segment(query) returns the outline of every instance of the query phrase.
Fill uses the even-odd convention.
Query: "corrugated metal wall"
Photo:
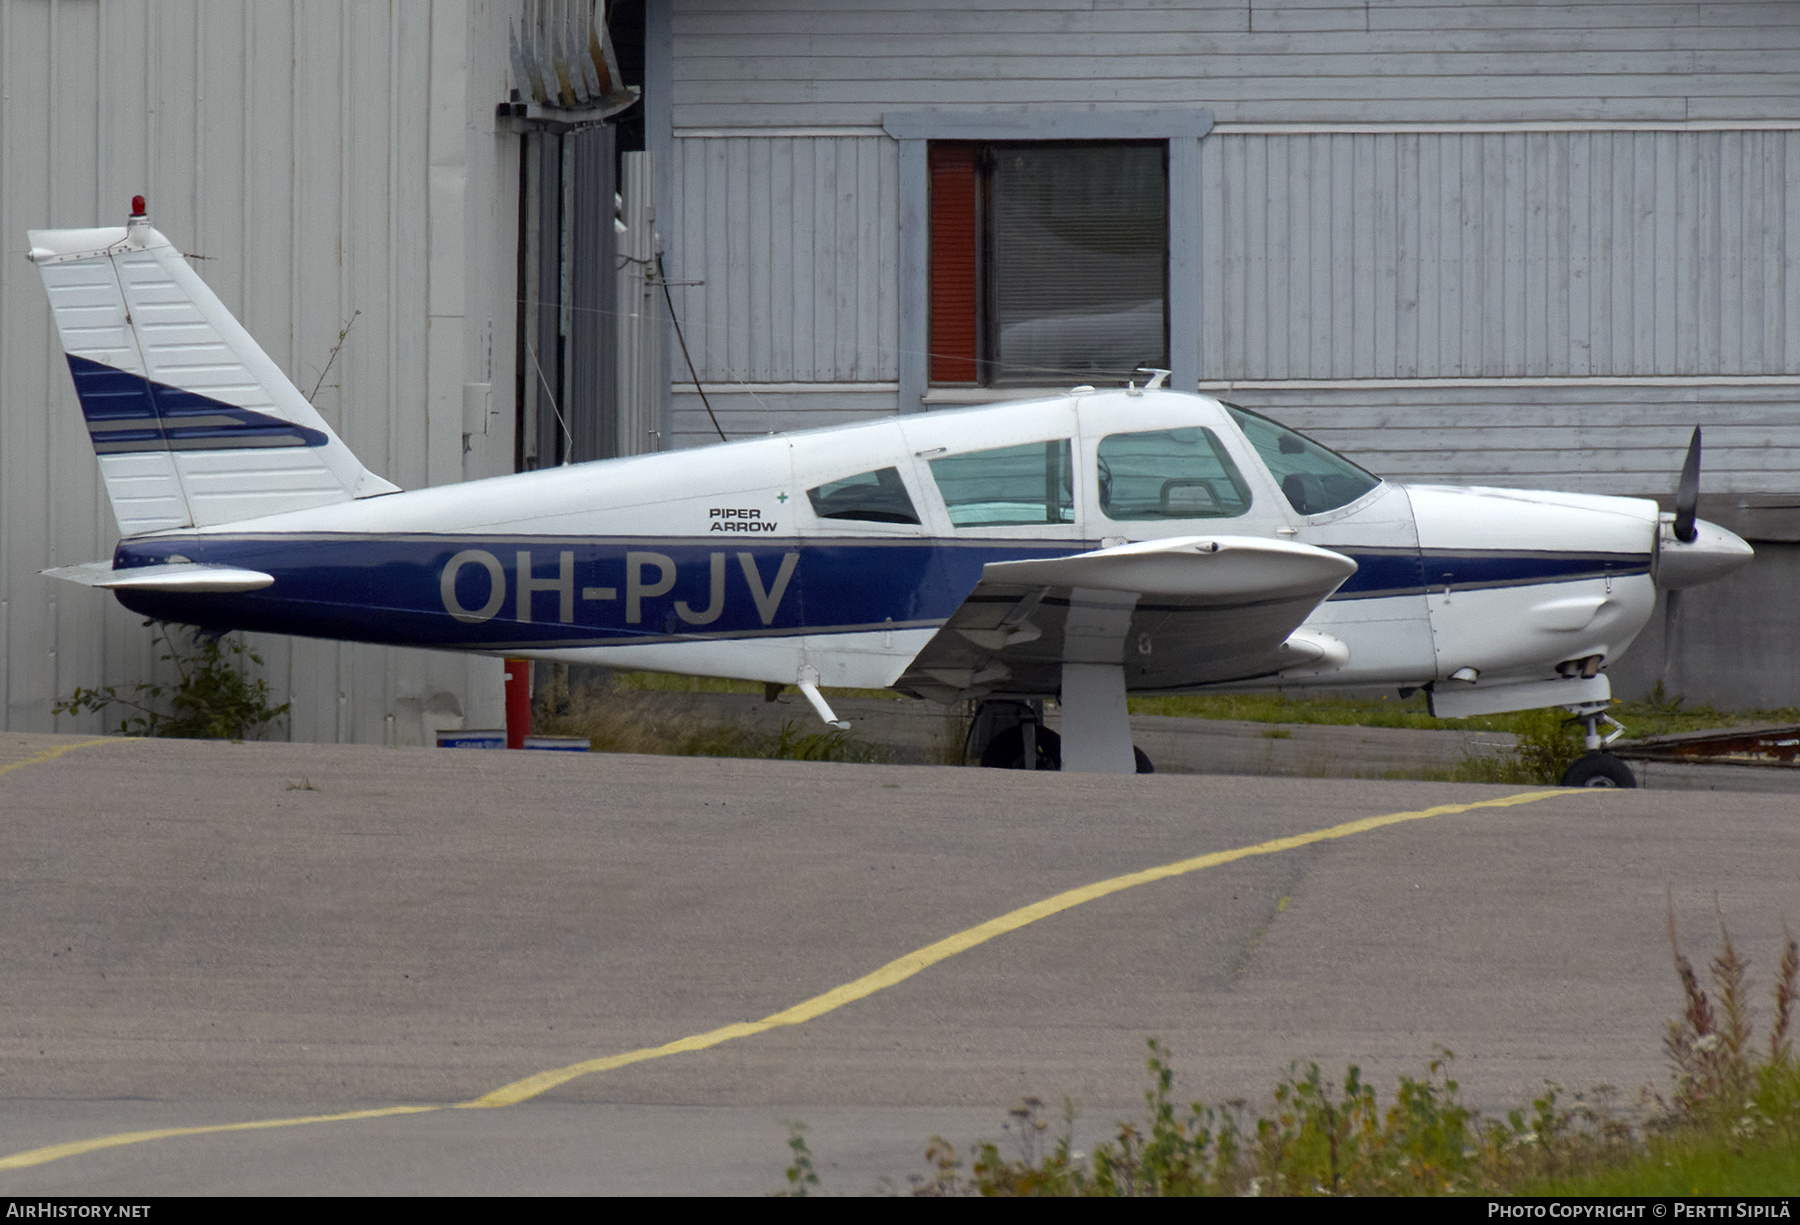
[[[1705,424],[1704,488],[1707,494],[1800,493],[1800,422],[1795,386],[1671,385],[1596,380],[1547,386],[1494,383],[1320,388],[1251,386],[1216,390],[1213,394],[1278,417],[1384,475],[1400,480],[1496,485],[1630,495],[1672,493],[1694,424]],[[1756,528],[1756,521],[1737,515],[1734,526]]]
[[[1677,420],[1703,419],[1725,446],[1707,468],[1735,488],[1790,489],[1800,480],[1755,450],[1800,444],[1781,402],[1800,393],[1800,4],[1600,0],[1555,5],[1476,0],[1232,0],[1037,0],[670,0],[677,224],[670,226],[670,260],[691,280],[680,307],[706,342],[701,376],[715,385],[728,430],[747,432],[897,408],[886,323],[868,338],[865,287],[879,277],[878,305],[896,296],[887,257],[889,180],[849,197],[773,160],[774,150],[807,147],[806,165],[890,157],[878,127],[885,113],[921,109],[1207,107],[1221,125],[1202,141],[1203,378],[1258,383],[1276,411],[1336,423],[1353,449],[1412,418],[1401,468],[1407,474],[1523,481],[1558,472],[1540,441],[1575,442],[1542,419],[1594,407],[1569,379],[1682,380],[1675,388],[1592,388],[1618,410],[1581,442],[1626,426],[1634,403],[1655,428],[1649,451],[1608,456],[1607,484],[1661,489]],[[700,442],[712,431],[676,371],[677,437]],[[795,241],[811,257],[825,244],[837,257],[804,277],[782,261]],[[845,246],[844,215],[879,222],[872,239]],[[857,352],[880,360],[844,361],[841,326],[855,320]],[[1409,380],[1490,380],[1441,391]],[[729,395],[735,381],[774,384]],[[1569,471],[1563,484],[1601,479]]]
[[[1207,296],[1224,308],[1208,311],[1202,347],[1204,377],[1232,379],[1749,375],[1800,374],[1800,131],[1555,131],[1214,135],[1202,143]]]
[[[676,128],[879,123],[883,111],[982,106],[1207,106],[1220,122],[1352,122],[1800,118],[1800,6],[1790,1],[1673,3],[1639,0],[1534,3],[1517,0],[1379,0],[1336,4],[1305,0],[746,0],[671,0],[676,51],[674,117]]]
[[[505,8],[475,0],[387,6],[328,0],[246,5],[210,0],[100,4],[93,0],[0,0],[0,242],[18,253],[30,228],[121,224],[132,194],[146,194],[152,217],[297,384],[370,468],[408,488],[510,469],[511,436],[462,449],[462,383],[491,381],[510,421],[511,345],[490,345],[493,325],[511,330],[517,181],[512,140],[493,135],[492,108],[505,86]],[[96,719],[52,719],[51,705],[78,685],[130,685],[154,672],[148,633],[108,596],[40,578],[40,568],[109,557],[116,535],[35,268],[15,256],[0,265],[0,674],[6,730],[97,729]],[[498,687],[491,661],[286,639],[259,641],[278,700],[292,699],[295,739],[418,743],[433,722],[453,725]],[[325,374],[340,329],[355,318],[341,352]]]
[[[1219,132],[1202,140],[1202,374],[1207,381],[1364,383],[1361,388],[1265,388],[1261,403],[1316,428],[1395,476],[1532,483],[1624,493],[1660,489],[1696,419],[1714,427],[1709,439],[1709,489],[1800,490],[1800,411],[1800,130]],[[739,135],[676,139],[679,174],[671,265],[688,285],[677,301],[702,379],[728,394],[734,384],[820,384],[815,407],[798,386],[722,395],[717,404],[732,434],[808,425],[894,409],[878,386],[894,380],[894,143],[883,137]],[[703,443],[712,429],[677,371],[678,438]],[[1582,389],[1580,379],[1699,381],[1692,386]],[[1407,390],[1407,380],[1473,380],[1499,385]],[[1776,379],[1777,387],[1733,386],[1741,379]]]
[[[670,280],[705,284],[676,286],[675,306],[696,367],[706,382],[879,381],[895,379],[897,221],[896,144],[882,134],[877,136],[684,139],[674,142],[675,219],[668,236]],[[688,375],[684,366],[674,372],[678,384]]]

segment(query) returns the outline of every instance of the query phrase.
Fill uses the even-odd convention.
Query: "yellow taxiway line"
[[[114,743],[133,738],[125,737],[104,737],[58,746],[0,766],[0,776],[31,765],[43,763],[79,749],[107,743]]]
[[[1196,856],[1072,889],[1019,908],[904,955],[866,975],[755,1022],[736,1023],[666,1043],[547,1070],[500,1087],[471,1101],[444,1105],[403,1106],[254,1122],[130,1132],[38,1148],[0,1158],[0,1170],[24,1168],[99,1150],[167,1138],[424,1113],[450,1108],[491,1108],[519,1104],[577,1078],[651,1060],[708,1049],[730,1041],[813,1020],[897,984],[927,968],[1002,935],[1089,902],[1136,887],[1257,856],[1274,854],[1394,825],[1481,809],[1506,808],[1573,794],[1567,789],[1526,792],[1504,797],[1361,818],[1322,829],[1247,846]]]

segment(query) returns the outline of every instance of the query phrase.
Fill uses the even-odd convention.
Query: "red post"
[[[526,659],[510,659],[505,659],[505,697],[507,749],[521,749],[525,748],[525,739],[531,732],[531,661]]]

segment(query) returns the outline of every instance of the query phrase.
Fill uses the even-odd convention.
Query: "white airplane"
[[[1698,486],[1697,429],[1673,516],[1644,499],[1389,483],[1272,420],[1206,397],[1135,386],[850,425],[403,492],[365,468],[146,217],[139,197],[126,227],[31,232],[29,258],[39,266],[122,537],[111,559],[44,573],[111,591],[133,612],[217,631],[246,630],[744,679],[798,687],[824,721],[841,727],[818,686],[888,687],[922,698],[1059,699],[1062,770],[1132,772],[1126,695],[1235,687],[1426,688],[1440,717],[1562,706],[1586,723],[1588,752],[1565,782],[1633,786],[1629,770],[1606,752],[1607,662],[1620,656],[1649,619],[1656,591],[1708,582],[1751,560],[1748,544],[1693,515]],[[1001,763],[1056,767],[1058,746],[1028,720],[997,743]]]

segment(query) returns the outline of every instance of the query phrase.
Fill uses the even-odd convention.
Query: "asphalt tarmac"
[[[121,740],[70,748],[75,738],[0,736],[0,983],[0,1194],[765,1193],[783,1185],[788,1121],[804,1121],[828,1194],[905,1190],[929,1135],[1002,1139],[1007,1110],[1026,1095],[1078,1104],[1083,1146],[1142,1109],[1148,1037],[1173,1052],[1179,1098],[1261,1103],[1294,1061],[1318,1061],[1333,1080],[1354,1061],[1383,1091],[1448,1047],[1466,1099],[1489,1111],[1525,1103],[1551,1079],[1572,1090],[1610,1084],[1625,1107],[1641,1085],[1667,1089],[1660,1036],[1681,1005],[1664,926],[1668,904],[1696,963],[1715,952],[1721,911],[1766,995],[1784,918],[1800,921],[1799,806],[1783,795],[1568,791],[1509,805],[1465,808],[1528,790],[1440,783],[1203,776],[1087,777],[910,766]],[[1161,879],[1128,881],[990,929],[980,925],[1067,890],[1241,847]],[[408,1112],[82,1147],[98,1137],[400,1108]],[[534,1074],[646,1049],[633,1063],[530,1081]],[[1337,830],[1346,823],[1449,806],[1462,810]],[[847,991],[896,958],[972,933]]]

